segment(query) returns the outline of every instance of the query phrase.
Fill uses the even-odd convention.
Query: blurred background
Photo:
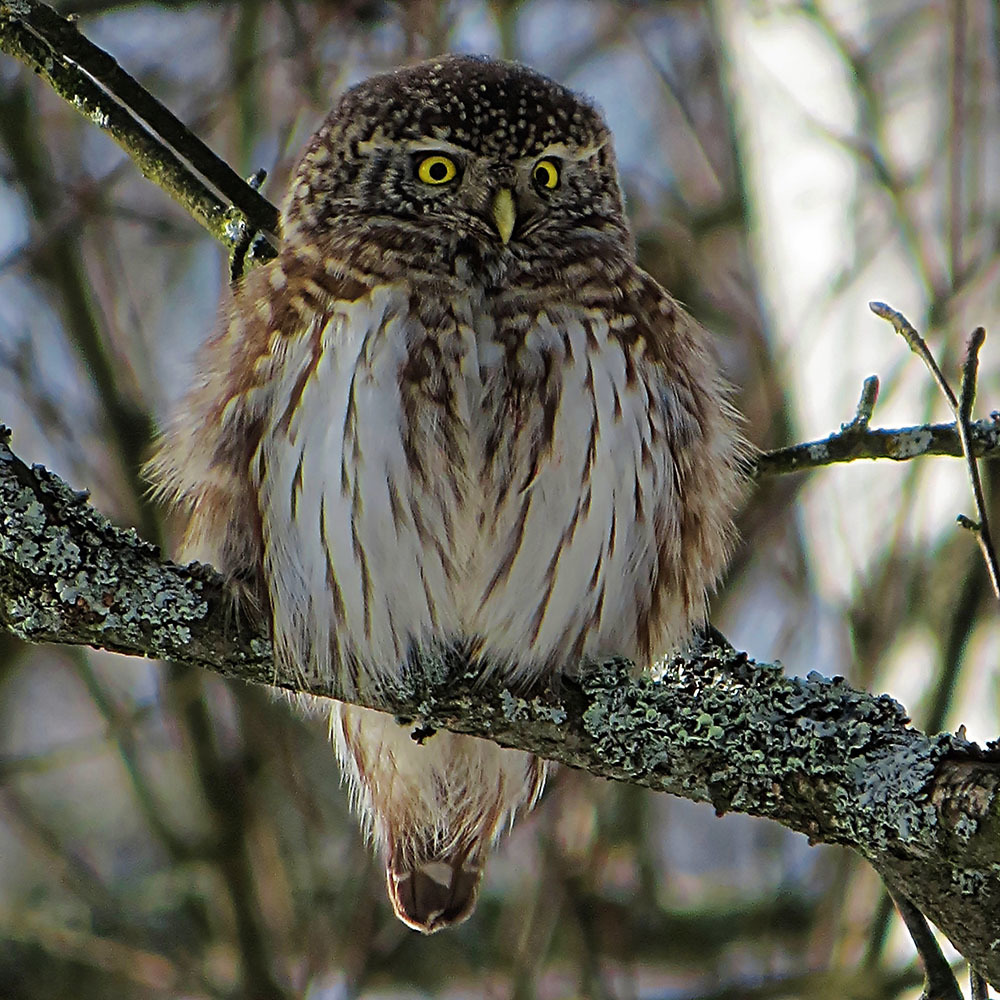
[[[379,872],[350,815],[322,724],[302,720],[266,692],[177,668],[82,649],[29,647],[0,634],[0,998],[592,998],[917,997],[920,977],[911,947],[872,871],[851,853],[808,844],[777,826],[563,770],[493,861],[476,915],[461,927],[424,940],[391,917]],[[518,58],[597,100],[613,128],[642,263],[714,331],[753,441],[761,449],[824,436],[852,417],[864,377],[883,379],[874,425],[900,426],[950,418],[923,367],[866,303],[881,298],[906,313],[953,376],[970,329],[1000,316],[1000,12],[988,0],[671,0],[625,3],[560,0],[136,2],[77,0],[55,4],[243,174],[267,168],[266,194],[277,203],[300,148],[342,89],[373,72],[450,49]],[[227,276],[224,253],[105,137],[12,59],[0,55],[0,420],[13,428],[16,452],[61,474],[112,518],[170,546],[175,533],[146,502],[137,470],[153,429],[192,377],[195,350],[210,332]],[[974,512],[961,462],[927,458],[907,465],[860,463],[759,483],[740,517],[743,541],[712,617],[736,646],[802,675],[814,669],[896,696],[922,729],[966,727],[975,740],[997,736],[1000,629],[977,547],[953,517]],[[978,416],[999,405],[1000,345],[985,343]],[[994,497],[999,473],[996,462],[985,474]]]

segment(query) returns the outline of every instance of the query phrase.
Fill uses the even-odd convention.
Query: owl
[[[270,615],[277,664],[308,681],[336,678],[346,692],[377,691],[399,683],[415,650],[456,649],[478,670],[520,690],[537,688],[588,661],[623,655],[642,668],[689,639],[727,557],[741,481],[738,421],[705,333],[636,262],[608,127],[590,103],[523,65],[454,55],[374,77],[347,91],[307,145],[283,207],[283,241],[277,259],[249,273],[234,291],[222,329],[204,351],[199,379],[168,426],[150,470],[161,494],[187,513],[184,555],[214,562],[249,603]],[[475,903],[487,855],[498,836],[542,791],[546,764],[530,754],[444,731],[419,743],[389,715],[334,702],[330,732],[357,809],[384,862],[389,897],[400,920],[427,934],[468,917]]]

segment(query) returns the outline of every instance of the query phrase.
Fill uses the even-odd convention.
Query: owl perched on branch
[[[726,559],[740,484],[741,438],[704,331],[636,263],[608,129],[597,112],[578,96],[523,66],[480,58],[448,56],[375,77],[347,92],[306,147],[284,207],[284,241],[277,259],[249,274],[234,293],[227,324],[205,350],[201,379],[170,424],[151,470],[162,494],[189,512],[185,554],[210,560],[271,612],[276,656],[284,672],[339,680],[346,691],[394,685],[415,648],[451,647],[517,688],[537,686],[587,660],[626,655],[642,667],[689,638]],[[420,744],[389,715],[336,703],[331,732],[356,803],[384,858],[389,895],[399,919],[426,933],[466,918],[474,906],[485,859],[497,835],[541,792],[546,764],[530,754],[443,731]]]

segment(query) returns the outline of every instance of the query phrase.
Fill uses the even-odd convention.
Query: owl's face
[[[632,255],[609,131],[596,111],[568,90],[521,65],[462,56],[442,58],[369,79],[346,94],[313,139],[302,160],[286,208],[286,230],[307,228],[313,237],[325,233],[338,242],[353,238],[382,246],[388,257],[408,258],[429,271],[465,269],[497,277],[512,260],[529,267],[589,258],[596,254]]]

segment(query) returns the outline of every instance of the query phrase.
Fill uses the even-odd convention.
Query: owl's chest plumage
[[[527,297],[469,292],[439,300],[398,283],[332,306],[305,336],[285,338],[272,350],[268,408],[252,474],[258,478],[265,562],[279,653],[316,672],[342,671],[356,682],[394,674],[413,646],[461,640],[517,680],[530,680],[589,656],[624,655],[648,660],[651,641],[679,641],[687,620],[650,622],[651,596],[664,545],[679,544],[678,504],[665,424],[671,420],[669,391],[655,367],[634,364],[604,314],[563,302],[537,308]]]

